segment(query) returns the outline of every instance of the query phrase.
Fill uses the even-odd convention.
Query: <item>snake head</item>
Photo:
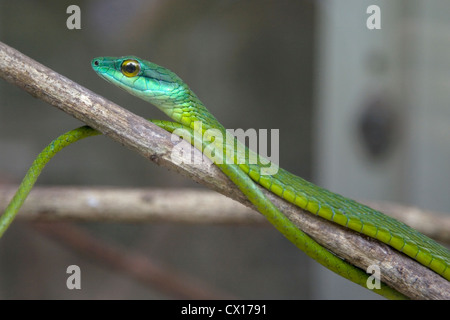
[[[151,103],[167,114],[171,117],[177,117],[174,114],[176,108],[179,109],[180,105],[189,106],[199,100],[186,84],[173,72],[154,63],[139,58],[135,56],[125,56],[123,57],[97,57],[92,60],[91,65],[94,70],[99,76],[132,94]]]

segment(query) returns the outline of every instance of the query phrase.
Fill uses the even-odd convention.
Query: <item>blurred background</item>
[[[444,212],[449,208],[450,160],[450,38],[450,2],[443,0],[371,0],[293,0],[289,1],[183,0],[10,1],[0,0],[0,40],[72,80],[146,118],[166,118],[160,111],[101,80],[90,68],[90,60],[97,56],[135,55],[171,69],[187,82],[209,109],[226,128],[280,129],[280,166],[331,190],[352,198],[372,200],[387,200]],[[137,253],[156,263],[211,289],[211,298],[230,297],[247,299],[378,299],[377,295],[339,278],[308,258],[274,230],[258,226],[217,226],[211,225],[76,223],[76,227],[112,246]],[[15,221],[0,242],[0,299],[168,299],[179,297],[166,290],[145,284],[54,239],[33,224]],[[80,142],[63,151],[51,162],[38,181],[38,185],[148,187],[167,188],[203,188],[185,178],[161,168],[105,137],[101,136]],[[2,80],[0,84],[0,184],[19,183],[36,155],[57,135],[83,124]],[[82,290],[68,290],[66,269],[70,264],[81,267]],[[66,26],[67,6],[77,4],[81,10],[81,30],[69,30]],[[381,10],[381,29],[370,30],[367,25],[369,5],[378,5]]]

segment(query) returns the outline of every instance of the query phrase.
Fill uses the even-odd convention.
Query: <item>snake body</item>
[[[450,281],[450,251],[441,245],[410,227],[367,206],[317,186],[280,168],[277,173],[270,175],[262,175],[261,170],[264,166],[260,164],[241,163],[238,167],[254,181],[282,198],[316,215],[381,241],[400,251],[441,275]],[[121,88],[153,104],[178,123],[194,130],[194,123],[199,120],[202,124],[202,133],[209,129],[214,128],[219,130],[226,136],[226,130],[206,108],[196,95],[192,91],[176,74],[165,68],[133,56],[118,58],[103,57],[94,59],[92,64],[95,71],[103,78]]]
[[[154,63],[132,56],[119,57],[100,57],[92,60],[91,66],[98,75],[109,82],[154,105],[176,122],[150,120],[171,133],[181,129],[186,130],[189,136],[195,137],[198,132],[206,141],[200,141],[201,150],[213,145],[216,151],[228,157],[226,162],[214,163],[228,176],[267,219],[294,244],[313,258],[331,270],[356,283],[365,286],[368,275],[361,270],[335,256],[300,230],[273,205],[257,186],[258,184],[282,198],[313,214],[376,239],[411,257],[450,281],[450,251],[441,245],[408,226],[369,207],[315,185],[280,168],[276,173],[270,175],[262,173],[267,164],[267,160],[259,157],[256,163],[248,161],[251,155],[255,155],[232,136],[232,146],[207,135],[210,129],[218,130],[225,138],[230,135],[181,78],[171,71]],[[63,147],[88,136],[99,134],[99,132],[88,127],[82,127],[64,134],[47,147],[35,161],[5,213],[0,220],[0,236],[10,223],[29,192],[46,162]],[[389,298],[402,298],[401,294],[384,285],[377,292]],[[195,125],[200,122],[200,129]]]

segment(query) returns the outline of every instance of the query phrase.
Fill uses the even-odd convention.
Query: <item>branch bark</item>
[[[256,224],[269,226],[264,217],[251,209],[216,192],[204,190],[184,189],[154,189],[148,188],[142,189],[95,187],[96,188],[68,187],[54,186],[56,187],[34,187],[16,218],[30,221],[82,221],[135,223],[144,222],[148,223],[163,222],[193,224]],[[17,189],[17,187],[0,186],[0,213],[4,210]]]
[[[0,77],[69,114],[103,133],[109,137],[157,164],[180,173],[247,206],[251,206],[247,200],[231,182],[207,158],[203,158],[202,165],[191,166],[180,162],[171,151],[174,144],[170,138],[170,134],[142,118],[126,110],[51,70],[3,43],[0,43]],[[303,211],[272,194],[264,190],[269,199],[275,204],[299,227],[331,251],[364,270],[370,265],[380,266],[382,281],[411,298],[420,299],[450,299],[450,282],[400,253],[383,244]],[[194,150],[194,157],[203,157],[199,151]]]
[[[188,224],[223,224],[227,225],[246,224],[262,226],[270,226],[264,218],[253,210],[216,192],[194,189],[119,188],[105,187],[77,187],[63,186],[43,187],[37,186],[31,191],[17,218],[29,221],[85,221],[130,223],[147,222],[166,222]],[[450,244],[450,217],[445,215],[416,208],[387,202],[366,202],[365,203],[376,209],[405,223],[428,236],[440,242]],[[4,210],[17,189],[17,185],[0,185],[0,212]]]

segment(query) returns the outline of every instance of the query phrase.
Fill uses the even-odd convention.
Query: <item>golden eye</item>
[[[130,59],[126,59],[128,60],[124,60],[121,66],[121,71],[125,76],[129,77],[133,77],[137,75],[140,71],[140,65],[138,61]]]

